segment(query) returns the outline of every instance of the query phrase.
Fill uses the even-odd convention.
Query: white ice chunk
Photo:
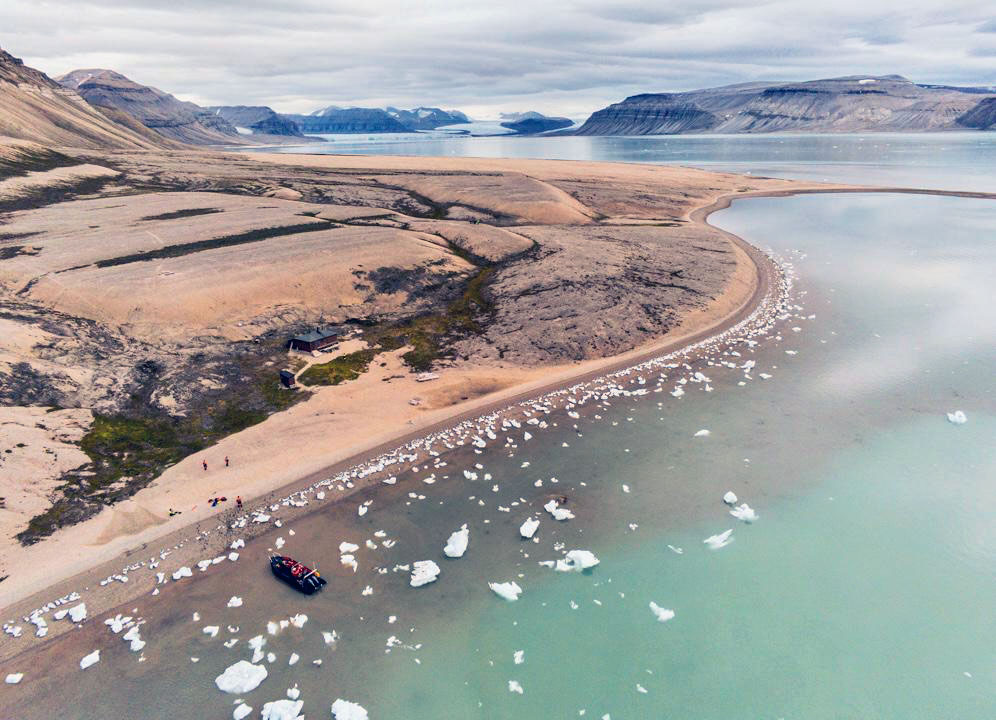
[[[216,637],[219,631],[219,626],[210,625],[206,626],[202,629],[203,634],[210,636],[212,638]]]
[[[712,433],[707,429],[701,429],[694,433],[694,437],[707,437]]]
[[[730,510],[730,515],[746,523],[751,523],[758,519],[758,515],[746,502]]]
[[[174,581],[178,581],[182,578],[192,576],[192,572],[190,568],[186,566],[180,568],[172,574],[172,578]]]
[[[947,413],[947,420],[953,424],[959,425],[963,424],[967,422],[967,417],[965,413],[961,410],[956,410],[956,411]]]
[[[361,705],[338,698],[331,704],[331,713],[334,720],[368,720],[368,713]]]
[[[721,534],[711,536],[703,541],[710,549],[717,550],[727,546],[732,540],[733,529],[729,529]]]
[[[674,618],[675,614],[673,610],[662,607],[651,601],[649,604],[651,610],[659,622],[666,622]]]
[[[252,707],[244,703],[240,703],[233,711],[233,720],[242,720],[252,713]]]
[[[241,607],[243,604],[242,598],[238,596],[233,595],[228,602],[227,605],[228,608],[234,608]]]
[[[15,685],[21,682],[23,678],[24,674],[22,673],[11,673],[5,676],[5,683],[11,685]]]
[[[100,650],[98,649],[87,655],[82,658],[79,663],[81,669],[86,669],[100,661]]]
[[[523,590],[515,581],[510,582],[499,583],[493,582],[489,583],[489,587],[498,595],[504,599],[510,601],[516,601]]]
[[[300,712],[304,704],[302,700],[297,700],[281,699],[274,701],[265,703],[262,709],[261,716],[262,720],[297,720],[301,717]]]
[[[70,619],[73,623],[79,623],[86,619],[87,615],[87,609],[85,603],[81,603],[68,610],[68,612]]]
[[[359,549],[359,545],[344,541],[340,543],[339,548],[340,554],[354,553]]]
[[[508,680],[508,687],[509,691],[514,693],[523,694],[523,689],[521,685],[518,681],[514,680]]]
[[[216,677],[215,682],[217,687],[223,692],[239,695],[246,694],[257,688],[266,678],[268,673],[264,665],[255,665],[245,660],[240,660],[226,669],[223,674]]]
[[[441,571],[439,567],[434,561],[428,560],[414,562],[410,582],[411,587],[419,587],[435,581]]]
[[[592,552],[585,550],[572,550],[567,553],[563,559],[556,560],[555,570],[561,572],[581,572],[587,569],[598,565],[600,561]]]
[[[517,665],[524,663],[524,650],[516,650],[513,655],[514,663]]]
[[[534,535],[540,525],[540,521],[535,518],[528,518],[520,527],[520,534],[522,538],[531,539]]]
[[[465,523],[460,529],[451,534],[444,549],[444,553],[447,557],[454,558],[459,558],[463,556],[468,546],[469,538],[469,530]]]
[[[723,501],[727,504],[733,506],[738,502],[738,498],[736,494],[732,491],[728,491],[723,497]]]
[[[555,520],[562,521],[573,519],[575,516],[571,511],[560,507],[556,499],[551,499],[543,508],[552,515]]]

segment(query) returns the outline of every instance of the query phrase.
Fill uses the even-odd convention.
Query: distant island
[[[996,89],[918,84],[899,75],[851,76],[795,83],[755,82],[684,92],[635,95],[592,114],[572,135],[651,135],[696,133],[841,132],[892,132],[966,130],[987,130],[996,128]]]

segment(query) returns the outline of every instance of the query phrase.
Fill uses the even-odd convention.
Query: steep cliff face
[[[469,118],[463,113],[459,111],[445,111],[438,108],[424,107],[419,107],[409,110],[388,107],[385,111],[410,130],[430,130],[445,126],[470,122]]]
[[[249,130],[254,134],[289,136],[302,136],[301,130],[296,123],[284,116],[278,114],[270,108],[265,106],[215,106],[205,108],[237,128],[243,128]]]
[[[115,148],[154,148],[169,145],[167,141],[131,119],[103,113],[85,102],[75,91],[63,87],[41,72],[24,65],[23,62],[0,49],[0,136],[32,141],[47,146],[62,146],[94,149]]]
[[[680,93],[637,95],[595,113],[577,132],[583,135],[637,135],[693,133],[826,132],[924,131],[955,129],[960,125],[958,120],[988,97],[986,89],[918,85],[898,75],[873,77],[856,76],[797,83],[754,83]]]
[[[303,133],[318,134],[382,133],[408,132],[409,129],[385,110],[370,108],[339,108],[334,106],[310,115],[284,115],[283,117],[296,123]]]
[[[200,145],[227,144],[239,142],[239,136],[234,126],[223,118],[193,103],[181,101],[169,94],[155,88],[139,84],[114,71],[103,69],[79,69],[58,78],[60,84],[75,91],[94,107],[125,112],[162,136],[179,142]]]
[[[976,105],[964,114],[958,117],[956,122],[963,127],[982,130],[996,130],[996,97],[989,97],[982,100]]]

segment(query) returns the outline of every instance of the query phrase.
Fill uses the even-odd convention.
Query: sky
[[[461,109],[477,119],[493,119],[501,112],[530,110],[582,119],[595,110],[637,93],[686,90],[753,80],[801,80],[857,74],[900,74],[922,83],[996,85],[996,17],[992,0],[688,0],[683,2],[610,0],[425,0],[421,2],[334,0],[0,0],[0,47],[53,77],[77,68],[108,68],[202,105],[268,105],[280,112],[309,112],[329,105],[413,107],[419,105]]]

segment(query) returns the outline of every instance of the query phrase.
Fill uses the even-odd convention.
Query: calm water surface
[[[226,666],[249,655],[244,643],[272,621],[305,611],[309,624],[268,639],[270,677],[245,700],[257,710],[298,684],[307,718],[326,717],[336,696],[362,703],[374,718],[579,718],[682,718],[919,719],[996,717],[996,395],[996,302],[996,205],[990,201],[894,195],[747,199],[714,216],[715,223],[791,259],[798,271],[798,310],[753,356],[758,365],[750,382],[738,371],[708,369],[715,391],[614,400],[601,419],[556,417],[557,425],[514,450],[461,451],[449,459],[449,478],[429,486],[406,475],[395,488],[381,487],[367,516],[356,515],[357,501],[323,511],[250,543],[241,559],[134,604],[145,619],[146,661],[140,664],[121,641],[95,622],[31,661],[25,683],[0,695],[7,718],[64,717],[70,687],[77,718],[230,718],[233,698],[217,692],[212,681]],[[277,534],[288,540],[283,552],[321,562],[331,585],[323,595],[306,599],[271,581],[264,560]],[[602,563],[586,574],[560,574],[536,564],[559,556],[556,545],[593,550]],[[335,565],[341,540],[362,544],[381,528],[398,543],[390,550],[360,548],[358,574]],[[432,557],[444,568],[438,583],[414,590],[394,564]],[[568,494],[577,519],[557,524],[538,508],[551,491]],[[749,526],[730,518],[720,497],[731,488],[761,516]],[[465,522],[471,529],[470,549],[460,561],[441,556],[446,536]],[[525,589],[519,601],[507,604],[489,591],[486,582],[515,580]],[[538,544],[517,540],[518,524],[537,509],[542,516]],[[100,644],[102,663],[81,674],[75,667],[79,656]],[[733,544],[710,552],[702,539],[733,527]],[[460,470],[480,462],[494,480],[465,481]],[[661,625],[649,611],[649,601],[675,610],[675,619]],[[343,637],[333,651],[325,646],[318,631],[334,627]],[[944,413],[964,409],[970,422],[952,426]],[[223,627],[213,641],[200,632],[208,623]],[[245,599],[241,609],[224,607],[232,593]],[[522,684],[522,695],[508,691],[510,679]]]
[[[536,158],[688,165],[702,168],[817,181],[996,192],[996,132],[974,132],[902,134],[894,133],[806,135],[793,134],[620,137],[465,137],[443,136],[439,133],[324,136],[328,143],[261,149],[266,152]]]

